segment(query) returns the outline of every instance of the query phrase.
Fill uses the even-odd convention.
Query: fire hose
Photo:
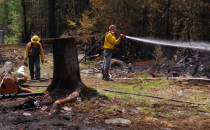
[[[12,94],[0,95],[0,100],[6,99],[9,98],[15,98],[24,97],[33,96],[44,95],[44,93],[21,93],[19,94]]]
[[[148,97],[153,98],[161,99],[177,102],[186,103],[190,104],[205,105],[210,106],[210,104],[201,103],[197,102],[193,102],[181,100],[169,98],[162,97],[150,95],[142,94],[132,93],[120,91],[117,91],[108,89],[100,88],[95,88],[97,89],[110,92],[118,93],[122,94],[126,94],[140,96]]]

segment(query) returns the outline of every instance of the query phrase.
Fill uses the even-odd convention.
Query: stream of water
[[[204,42],[190,42],[174,41],[167,41],[154,39],[142,38],[138,38],[134,37],[126,36],[126,38],[134,40],[143,42],[148,43],[160,45],[172,46],[176,47],[189,48],[203,50],[210,50],[210,43]]]

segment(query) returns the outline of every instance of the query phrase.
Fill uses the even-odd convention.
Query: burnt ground
[[[114,112],[106,113],[102,112],[102,108],[111,104],[99,99],[95,99],[95,101],[100,101],[99,106],[88,106],[87,104],[81,103],[75,103],[68,106],[72,109],[70,115],[61,115],[63,114],[55,115],[48,115],[49,111],[50,110],[42,111],[41,112],[40,108],[35,108],[35,107],[22,110],[18,110],[16,107],[21,103],[21,99],[9,99],[1,101],[0,114],[1,114],[0,121],[0,126],[1,130],[12,130],[10,129],[19,130],[47,130],[45,129],[52,130],[60,130],[58,129],[67,130],[84,130],[88,129],[93,130],[113,130],[120,129],[124,130],[131,129],[151,129],[167,127],[171,127],[171,124],[166,122],[156,120],[154,124],[143,122],[138,121],[138,118],[144,118],[139,115],[137,119],[134,112],[128,112],[125,114],[119,110],[118,112]],[[105,119],[114,118],[120,118],[118,117],[129,119],[134,123],[130,126],[126,126],[106,125],[104,122]],[[30,116],[24,115],[25,112],[31,114]],[[151,117],[147,118],[152,121]],[[146,121],[147,117],[144,117]],[[85,108],[84,110],[84,105],[86,105]],[[51,107],[50,105],[47,107]]]
[[[92,122],[89,122],[85,123],[84,120],[87,116],[87,112],[85,111],[77,110],[75,107],[72,111],[72,115],[64,116],[66,115],[48,115],[49,111],[48,110],[44,111],[40,110],[41,109],[35,107],[22,110],[18,110],[17,107],[20,104],[24,102],[20,100],[26,100],[24,99],[6,99],[8,100],[3,100],[1,101],[0,114],[1,114],[0,121],[0,126],[1,130],[12,130],[10,129],[18,130],[22,130],[26,129],[33,130],[57,130],[61,129],[68,130],[91,129],[117,129],[117,127],[109,127],[105,125],[102,123],[95,123],[91,125],[88,125]],[[30,116],[24,115],[24,113],[28,113],[32,114]]]
[[[109,97],[96,97],[88,101],[85,99],[64,105],[59,113],[55,115],[48,115],[53,105],[53,101],[51,98],[44,96],[21,98],[17,98],[0,100],[0,129],[3,130],[127,130],[131,129],[138,130],[194,130],[206,130],[210,128],[210,106],[200,106],[196,104],[192,104],[173,102],[166,100],[160,100],[142,97],[136,99],[131,95],[116,95],[118,94],[111,95],[107,92],[100,91],[100,88],[120,88],[121,84],[128,86],[135,84],[141,88],[141,90],[150,82],[147,80],[136,81],[135,79],[131,81],[127,80],[116,80],[113,82],[106,82],[101,80],[101,77],[94,76],[94,74],[82,74],[81,77],[83,82],[88,86],[96,88],[101,93]],[[192,99],[192,101],[209,103],[209,98],[210,86],[208,82],[202,81],[189,81],[179,80],[177,81],[166,81],[167,84],[161,89],[154,87],[151,88],[149,94],[167,97],[177,98],[173,91],[178,91],[182,90],[187,96],[181,96],[177,99],[184,100]],[[23,55],[25,47],[24,43],[23,45],[0,45],[1,65],[7,60],[13,60],[19,55]],[[42,66],[42,74],[47,73],[51,78],[53,68],[51,51],[46,45],[45,50],[46,61]],[[130,120],[132,124],[105,124],[105,119],[113,119],[116,118],[121,118]],[[36,106],[33,105],[23,108],[23,104],[30,98],[34,98],[38,102]],[[17,69],[23,63],[23,59],[21,57],[13,64],[15,64],[14,68]],[[50,80],[46,82],[40,82],[30,83],[28,84],[45,85],[49,85],[51,81]],[[45,88],[35,87],[33,88],[29,88],[35,92],[41,92],[45,90]],[[126,74],[123,76],[134,77],[134,74]],[[149,66],[147,62],[142,63],[135,63],[138,64]],[[196,94],[201,95],[195,99],[194,99]],[[92,68],[92,66],[86,66],[85,68]],[[110,72],[114,73],[115,69]],[[135,85],[131,87],[135,89]],[[26,73],[29,73],[27,68]],[[124,90],[119,89],[120,92]],[[151,87],[154,84],[150,84]]]

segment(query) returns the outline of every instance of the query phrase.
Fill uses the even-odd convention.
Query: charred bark
[[[166,39],[169,40],[170,38],[171,33],[170,24],[170,12],[171,0],[168,0],[167,7],[167,22],[166,26],[167,24],[166,29]],[[174,47],[166,46],[162,46],[163,53],[165,57],[167,57],[168,60],[172,60],[173,58],[174,53],[176,52],[176,48]]]
[[[55,10],[55,0],[48,0],[49,4],[49,37],[51,38],[55,38],[56,36],[55,20],[55,14],[54,16]]]
[[[22,0],[23,16],[23,20],[24,30],[22,38],[22,42],[25,43],[26,43],[30,40],[29,39],[27,31],[27,27],[26,14],[26,9],[25,0]]]
[[[53,79],[51,84],[47,89],[47,90],[51,96],[51,97],[55,99],[57,104],[62,104],[68,102],[74,102],[81,92],[85,92],[84,93],[88,99],[92,96],[87,89],[87,87],[82,83],[79,70],[77,51],[76,46],[75,39],[73,38],[69,38],[67,39],[57,39],[53,41],[53,54],[54,64]],[[65,98],[66,95],[70,95],[66,97]],[[63,98],[65,99],[60,99]]]

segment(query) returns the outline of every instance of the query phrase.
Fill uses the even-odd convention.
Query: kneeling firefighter
[[[114,34],[115,34],[116,30],[116,26],[114,25],[110,25],[109,30],[110,31],[106,34],[103,48],[104,49],[103,53],[104,55],[104,59],[103,63],[102,68],[103,79],[106,81],[113,81],[109,76],[108,71],[110,67],[110,64],[112,56],[112,52],[114,48],[115,45],[119,44],[120,41],[122,37],[126,36],[122,34],[120,34],[120,36],[116,41],[116,38]]]
[[[31,79],[34,79],[34,63],[36,67],[36,69],[35,77],[38,81],[40,78],[40,55],[41,57],[41,61],[43,64],[44,60],[44,56],[42,44],[38,41],[40,41],[40,38],[36,35],[35,35],[31,38],[31,42],[28,43],[25,51],[25,63],[27,63],[27,59],[29,59],[29,67]]]

